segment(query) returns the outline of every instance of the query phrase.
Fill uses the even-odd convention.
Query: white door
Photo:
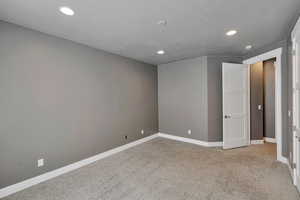
[[[293,161],[296,165],[294,171],[294,178],[295,184],[296,184],[299,191],[300,191],[300,30],[298,30],[294,36],[293,41],[293,131],[294,141],[293,143],[294,145],[293,152],[294,150]]]
[[[296,184],[299,192],[300,192],[300,166],[299,168],[300,164],[300,137],[299,130],[298,130],[295,136],[295,142],[294,140],[295,145],[295,149],[296,151],[294,153],[295,158],[296,162],[295,161],[296,165],[295,172],[296,178],[295,176],[296,180]]]
[[[249,107],[249,93],[248,89],[249,79],[249,66],[244,64],[240,64],[222,63],[223,87],[223,148],[226,149],[235,148],[244,146],[249,145],[250,141],[249,132],[249,123],[248,119]]]

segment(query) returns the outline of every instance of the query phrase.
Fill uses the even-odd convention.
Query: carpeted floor
[[[287,166],[275,161],[275,144],[254,145],[244,148],[224,151],[218,148],[207,148],[160,138],[151,141],[122,152],[77,170],[22,191],[3,199],[8,200],[118,200],[122,199],[131,200],[298,200],[300,197],[292,183]]]

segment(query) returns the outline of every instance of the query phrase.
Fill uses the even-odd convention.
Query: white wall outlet
[[[192,134],[192,130],[190,128],[188,131],[189,136],[190,135]]]
[[[291,110],[288,110],[288,117],[291,117]]]
[[[44,159],[39,159],[37,162],[38,167],[40,167],[44,166]]]
[[[144,130],[142,128],[141,132],[142,136],[144,134]]]

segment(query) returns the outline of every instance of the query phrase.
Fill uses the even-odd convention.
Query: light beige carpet
[[[275,161],[276,148],[274,144],[255,145],[245,148],[223,151],[217,148],[207,148],[160,138],[158,138],[87,166],[17,193],[4,199],[9,200],[118,200],[122,199],[131,200],[241,200],[298,200],[299,196],[296,189],[292,184],[287,166]]]

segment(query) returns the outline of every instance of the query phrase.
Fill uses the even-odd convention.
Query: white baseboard
[[[172,135],[163,133],[158,133],[158,136],[161,137],[173,140],[189,143],[198,145],[208,147],[219,147],[223,146],[223,142],[209,142],[193,139],[177,136]]]
[[[264,141],[267,142],[272,143],[276,143],[276,139],[274,138],[272,138],[264,137]]]
[[[288,166],[289,171],[294,185],[295,185],[294,175],[294,171],[291,166],[289,161],[288,160],[287,158],[287,163],[286,163]]]
[[[276,159],[279,161],[285,164],[289,165],[289,162],[287,158],[283,156],[280,156]]]
[[[264,140],[251,140],[251,144],[264,144]]]
[[[130,143],[121,146],[107,151],[91,157],[77,162],[66,166],[46,173],[26,180],[10,186],[8,186],[2,189],[0,189],[0,199],[7,196],[25,189],[40,183],[56,177],[66,173],[82,167],[102,159],[112,155],[130,148],[148,141],[158,137],[158,133],[153,135],[149,136]]]
[[[223,147],[223,142],[207,142],[207,147]]]
[[[202,141],[194,139],[186,138],[163,133],[158,133],[138,140],[121,146],[107,151],[91,157],[77,162],[55,170],[46,173],[26,180],[10,186],[0,189],[0,199],[7,196],[43,182],[61,175],[82,167],[102,159],[122,151],[151,140],[155,138],[160,137],[178,141],[194,144],[206,147],[222,147],[224,142],[210,142]],[[289,165],[288,159],[282,156],[277,160]],[[251,140],[251,144],[263,144],[265,140]]]

